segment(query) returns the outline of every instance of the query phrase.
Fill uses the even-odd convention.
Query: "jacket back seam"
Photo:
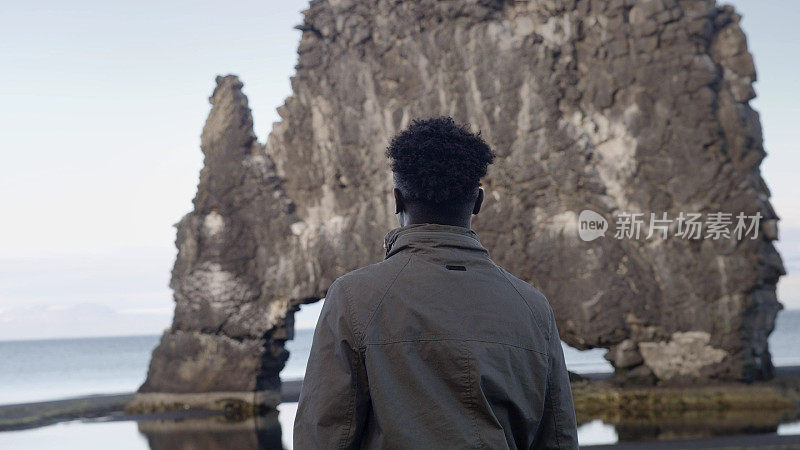
[[[558,433],[559,427],[558,425],[559,421],[559,410],[558,405],[560,402],[560,383],[555,382],[555,379],[550,380],[553,381],[551,385],[556,385],[552,396],[551,397],[551,409],[553,413],[553,426],[554,438],[556,442],[557,448],[562,448],[560,441],[559,432]],[[553,377],[555,376],[551,368],[550,373],[550,376]],[[552,360],[551,362],[551,366],[552,368]]]
[[[471,361],[472,357],[468,347],[464,344],[462,348],[464,355],[465,366],[464,369],[464,378],[466,389],[466,400],[467,406],[473,427],[475,442],[475,448],[481,449],[481,442],[476,413],[477,413],[477,406],[474,400],[471,378],[470,374],[471,370]]]
[[[342,286],[344,293],[346,309],[351,321],[355,325],[354,330],[357,339],[362,343],[366,340],[366,330],[360,322],[355,312],[352,302],[352,297],[349,288],[346,283],[342,283]],[[355,345],[354,350],[361,347],[361,345]],[[359,325],[363,329],[363,333],[358,329]]]
[[[358,391],[358,376],[353,376],[350,383],[350,392],[348,392],[349,401],[348,401],[346,417],[347,417],[347,423],[344,429],[344,433],[340,439],[336,449],[343,449],[347,447],[347,443],[350,437],[352,430],[353,421],[355,414],[355,404]],[[343,291],[344,301],[344,307],[353,324],[356,325],[357,321],[352,309],[351,301],[352,301],[349,290],[346,283],[340,283]],[[354,346],[350,344],[351,349],[358,355],[361,354],[357,351],[360,346]],[[358,330],[354,327],[354,331],[358,340]]]
[[[349,399],[347,411],[347,424],[344,430],[344,433],[340,439],[337,448],[341,450],[347,448],[347,444],[352,430],[353,421],[355,414],[355,403],[358,390],[358,385],[357,376],[354,376],[350,384],[351,389],[348,395]]]
[[[546,352],[528,347],[504,342],[472,338],[416,338],[412,339],[401,339],[372,342],[365,342],[361,348],[365,350],[367,346],[382,346],[400,343],[427,342],[455,341],[464,342],[475,342],[493,344],[502,345],[528,351],[549,357],[550,355]]]

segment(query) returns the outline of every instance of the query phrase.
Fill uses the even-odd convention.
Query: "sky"
[[[198,1],[132,2],[34,0],[30,2],[0,2],[0,173],[0,340],[159,333],[171,323],[173,303],[168,281],[175,256],[173,224],[190,210],[202,162],[198,139],[210,107],[208,101],[217,74],[238,74],[245,84],[259,138],[263,143],[277,117],[276,109],[291,92],[288,78],[293,74],[299,33],[297,29],[306,0],[202,2]],[[800,92],[794,84],[800,63],[800,44],[795,24],[800,23],[800,2],[741,0],[732,2],[741,13],[758,74],[757,97],[751,104],[761,113],[767,156],[761,171],[771,189],[773,204],[782,219],[779,247],[789,274],[779,284],[779,297],[787,308],[800,308],[800,184],[795,173],[800,164],[796,143],[800,141]],[[298,327],[314,327],[320,304],[305,307],[298,315]]]

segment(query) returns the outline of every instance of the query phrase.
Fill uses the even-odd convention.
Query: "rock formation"
[[[194,210],[178,224],[179,256],[172,276],[176,302],[175,322],[155,352],[143,393],[272,392],[285,356],[281,343],[291,335],[291,315],[300,303],[317,300],[339,274],[382,259],[381,238],[395,224],[390,197],[391,181],[383,151],[390,137],[417,116],[449,115],[480,130],[499,156],[486,178],[487,202],[473,225],[496,262],[542,289],[553,305],[563,340],[576,348],[605,348],[620,377],[665,382],[689,380],[751,380],[771,377],[773,367],[766,342],[779,308],[774,287],[784,268],[771,241],[777,238],[777,219],[758,168],[764,155],[758,114],[749,106],[756,74],[737,15],[730,6],[716,6],[713,0],[516,0],[313,0],[305,15],[292,90],[264,147],[256,142],[246,101],[235,78],[221,78],[212,100],[213,108],[203,135],[204,164]],[[577,238],[578,214],[589,208],[612,222],[623,213],[667,214],[719,212],[762,216],[756,239],[644,239],[617,239],[610,233],[589,243]]]
[[[150,409],[187,405],[215,405],[233,401],[269,405],[277,404],[280,385],[279,373],[289,355],[282,345],[292,332],[292,315],[288,313],[291,300],[302,299],[301,293],[311,291],[306,275],[308,262],[297,255],[297,241],[282,238],[291,235],[291,225],[298,222],[293,202],[283,192],[273,164],[254,134],[252,116],[240,82],[235,76],[217,77],[217,86],[210,100],[212,108],[201,137],[201,146],[205,157],[193,209],[177,225],[178,256],[172,272],[170,287],[174,290],[175,308],[173,324],[154,351],[146,381],[139,390],[133,408]]]

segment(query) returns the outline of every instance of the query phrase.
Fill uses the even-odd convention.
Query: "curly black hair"
[[[460,202],[474,200],[481,178],[487,174],[487,166],[494,161],[495,154],[478,133],[471,132],[468,126],[456,124],[452,118],[444,116],[426,119],[415,119],[406,129],[395,135],[387,149],[386,154],[391,161],[391,168],[394,173],[397,185],[408,201],[415,201],[438,204]]]

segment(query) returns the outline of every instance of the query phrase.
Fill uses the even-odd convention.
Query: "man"
[[[393,163],[395,209],[401,226],[389,232],[384,239],[386,260],[341,276],[330,287],[317,325],[295,421],[294,444],[297,449],[388,448],[567,448],[577,448],[576,425],[572,396],[554,316],[547,300],[539,291],[495,264],[471,227],[471,215],[479,213],[485,195],[480,183],[495,155],[481,137],[447,117],[414,121],[393,139],[386,153]]]

